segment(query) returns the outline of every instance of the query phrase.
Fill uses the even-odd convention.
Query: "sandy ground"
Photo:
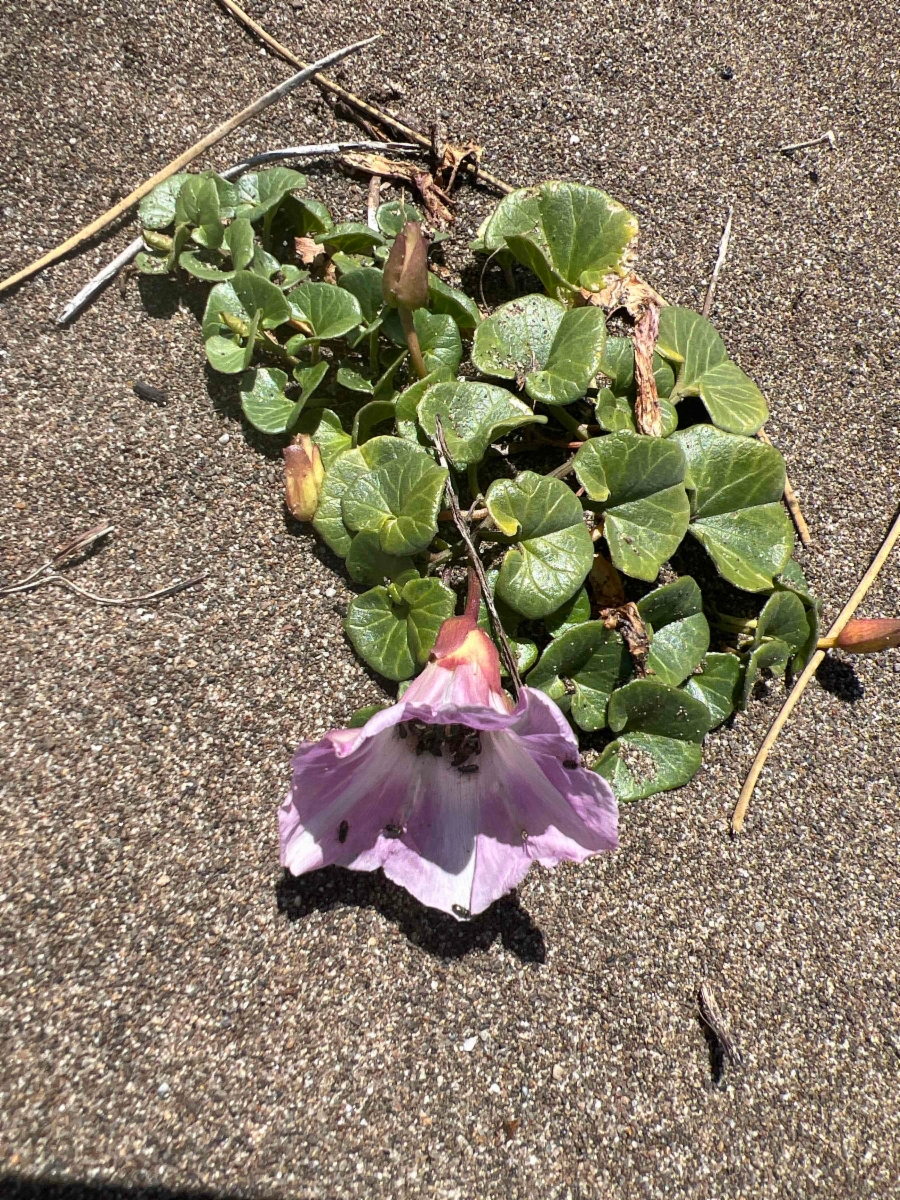
[[[52,317],[93,271],[135,235],[128,224],[0,302],[1,574],[18,577],[73,532],[108,517],[118,534],[72,576],[107,593],[145,590],[206,569],[202,586],[146,609],[105,609],[56,590],[4,602],[0,904],[0,1194],[32,1200],[125,1196],[100,1181],[162,1199],[187,1193],[321,1200],[349,1197],[888,1197],[900,1195],[900,1020],[897,856],[900,656],[833,663],[806,696],[761,783],[742,839],[728,840],[727,817],[782,685],[710,741],[706,763],[692,786],[623,812],[621,853],[551,875],[535,870],[516,896],[467,927],[426,912],[381,878],[325,872],[285,888],[277,864],[275,810],[287,782],[289,750],[381,695],[343,641],[339,619],[350,594],[336,563],[281,517],[278,451],[243,435],[232,386],[206,375],[197,319],[176,285],[112,287],[70,330],[56,331]],[[735,205],[735,234],[714,314],[730,348],[770,397],[770,433],[784,452],[816,539],[802,560],[832,617],[868,562],[900,500],[898,452],[900,222],[897,208],[899,44],[892,5],[520,2],[329,4],[257,2],[253,14],[308,58],[383,27],[386,40],[343,75],[362,94],[398,84],[406,114],[486,144],[489,167],[517,184],[563,176],[607,187],[641,217],[643,270],[673,302],[700,302],[729,202]],[[4,106],[0,191],[4,272],[55,245],[224,117],[288,74],[210,0],[19,3],[7,8],[0,75]],[[203,160],[221,167],[254,150],[349,133],[309,86]],[[703,977],[713,980],[746,1056],[716,1084],[694,997]],[[364,193],[321,166],[311,190],[358,219]],[[866,616],[897,613],[897,561],[866,602]],[[493,201],[486,191],[461,193],[460,246]],[[837,146],[781,156],[777,146],[833,129]],[[131,393],[134,378],[167,390],[159,407]]]

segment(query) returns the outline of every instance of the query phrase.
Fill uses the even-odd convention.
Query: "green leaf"
[[[426,662],[442,623],[454,613],[456,595],[436,579],[415,578],[408,581],[401,590],[401,604],[394,604],[387,589],[379,585],[352,600],[345,623],[345,630],[358,654],[372,667],[387,678],[398,681],[410,678],[418,667]]]
[[[328,472],[337,458],[351,447],[351,438],[343,429],[339,417],[332,410],[315,408],[304,411],[297,422],[296,432],[309,434],[315,444],[319,447],[324,467]]]
[[[709,729],[711,717],[704,704],[681,689],[648,678],[636,680],[615,691],[610,700],[608,710],[608,723],[614,732],[637,732],[648,733],[700,743]]]
[[[744,711],[749,701],[753,686],[762,670],[766,669],[776,676],[783,676],[792,654],[792,647],[779,639],[774,639],[759,645],[751,651],[747,658],[743,683],[739,706]]]
[[[169,269],[167,265],[167,256],[159,252],[142,250],[136,255],[135,262],[138,271],[142,274],[154,276],[167,274]]]
[[[506,389],[485,384],[468,382],[443,382],[428,388],[417,408],[419,425],[433,438],[436,433],[436,418],[440,416],[451,461],[455,467],[462,468],[481,461],[490,444],[513,429],[528,424],[545,422],[546,418],[536,416],[527,405],[515,399]]]
[[[175,220],[178,225],[185,224],[194,227],[192,237],[200,244],[210,248],[216,248],[221,244],[224,232],[218,192],[213,178],[208,175],[190,175],[179,190],[175,200]]]
[[[433,314],[422,308],[414,312],[413,317],[415,329],[419,337],[420,347],[426,368],[430,372],[443,367],[453,374],[457,371],[462,358],[462,345],[459,330],[453,318],[446,314]]]
[[[786,643],[795,652],[803,646],[809,635],[806,607],[800,597],[789,591],[776,591],[767,601],[758,618],[753,644],[754,649],[760,645],[764,638],[776,638]]]
[[[583,396],[598,370],[607,336],[605,319],[601,310],[591,305],[565,313],[556,332],[545,368],[526,377],[525,390],[535,400],[549,404],[566,405]]]
[[[475,303],[464,292],[454,289],[429,272],[428,278],[429,306],[432,313],[445,313],[453,318],[460,330],[468,330],[477,328],[481,320],[481,315]]]
[[[571,293],[581,288],[598,291],[609,277],[624,274],[629,262],[629,248],[637,236],[638,226],[636,218],[604,192],[584,185],[564,182],[548,182],[537,189],[537,220],[530,229],[505,233],[505,244],[517,259],[536,274],[550,295]],[[527,200],[516,212],[518,219],[530,206]],[[507,197],[499,207],[503,207],[512,197]]]
[[[299,284],[288,296],[292,317],[309,325],[312,339],[321,340],[339,338],[362,323],[363,316],[356,298],[350,292],[334,285],[315,282]],[[296,343],[298,339],[292,338],[288,344]]]
[[[637,424],[634,413],[634,401],[624,396],[618,396],[606,387],[598,393],[595,406],[597,422],[607,432],[619,432],[624,431],[637,432]],[[660,398],[660,408],[662,423],[661,436],[666,439],[677,428],[678,416],[676,409],[667,399]]]
[[[709,653],[704,657],[702,673],[691,676],[685,685],[685,691],[706,705],[711,717],[711,728],[715,728],[730,716],[737,704],[738,685],[741,678],[743,668],[740,659],[732,653]]]
[[[242,377],[240,393],[242,409],[249,422],[261,432],[274,435],[286,432],[295,422],[303,407],[303,401],[292,401],[284,393],[288,378],[285,372],[277,369],[259,368]]]
[[[599,390],[596,402],[597,421],[608,432],[628,431],[637,432],[634,407],[637,391],[634,373],[634,352],[632,339],[625,337],[608,338],[600,370],[610,378],[610,386]],[[670,365],[658,354],[654,353],[653,360],[654,373],[662,414],[662,436],[667,437],[677,428],[678,416],[675,407],[667,399],[674,384],[674,374]]]
[[[394,200],[381,204],[376,210],[375,219],[380,231],[388,237],[394,238],[399,234],[400,230],[407,221],[422,222],[424,218],[422,213],[412,204],[404,200]]]
[[[224,374],[236,374],[245,370],[249,365],[253,355],[256,337],[261,318],[261,310],[256,310],[246,327],[246,342],[242,341],[244,336],[229,332],[225,334],[214,334],[206,339],[205,348],[208,360],[213,368]],[[216,286],[226,288],[232,286],[227,283]]]
[[[153,230],[163,230],[175,222],[176,200],[179,192],[184,184],[191,176],[186,173],[178,173],[158,184],[140,203],[138,210],[139,219],[143,227]]]
[[[528,676],[527,685],[543,690],[566,712],[570,711],[573,718],[580,727],[588,731],[600,729],[606,724],[607,704],[612,694],[632,673],[631,658],[621,636],[598,621],[587,621],[563,633],[546,647],[538,664]]]
[[[371,394],[374,390],[374,384],[354,370],[346,367],[340,367],[336,374],[337,384],[351,391],[360,393]]]
[[[405,572],[415,569],[411,557],[388,555],[381,549],[378,534],[361,531],[354,537],[346,558],[347,569],[352,579],[358,583],[371,586],[383,584],[385,579],[393,580]]]
[[[529,618],[544,617],[555,611],[578,590],[590,570],[593,559],[593,542],[583,520],[581,503],[561,480],[548,479],[526,471],[513,480],[495,480],[488,491],[485,502],[500,531],[517,537],[517,544],[505,554],[498,579],[497,594],[513,609]]]
[[[237,181],[237,202],[236,215],[252,222],[261,218],[279,205],[284,197],[294,190],[305,188],[308,181],[304,175],[291,169],[283,167],[274,167],[255,172],[248,172]]]
[[[681,449],[671,441],[627,432],[587,440],[575,456],[575,473],[590,498],[600,504],[604,513],[604,532],[614,566],[630,576],[649,581],[655,580],[661,565],[676,550],[688,528],[690,509],[684,485],[685,459]]]
[[[352,439],[354,445],[366,442],[371,435],[371,430],[381,423],[394,418],[396,409],[396,400],[374,400],[359,408],[355,415],[353,424]]]
[[[395,413],[398,435],[409,441],[430,447],[430,443],[421,432],[418,420],[418,404],[432,385],[441,382],[449,382],[452,378],[452,373],[444,369],[438,369],[404,390],[397,398]]]
[[[814,595],[800,565],[792,557],[785,565],[784,569],[775,581],[777,588],[792,592],[801,597],[807,606],[811,606],[820,603]]]
[[[225,269],[201,257],[202,252],[192,251],[185,251],[180,254],[178,261],[180,267],[195,277],[208,282],[228,281],[234,277],[234,270]],[[207,252],[207,254],[214,253],[219,264],[224,262],[221,256],[215,252]]]
[[[370,229],[367,225],[355,222],[347,222],[338,224],[325,231],[317,238],[331,253],[338,252],[345,254],[358,254],[371,255],[373,248],[385,245],[385,238],[380,232]]]
[[[375,704],[373,705],[365,706],[357,710],[348,718],[345,724],[345,728],[351,729],[362,728],[373,716],[390,706],[385,704]]]
[[[523,618],[511,609],[495,594],[498,572],[490,569],[486,576],[489,590],[494,600],[495,608],[510,647],[520,676],[524,676],[534,665],[537,660],[538,652],[536,643],[530,639],[518,637],[518,628]],[[493,641],[500,655],[501,675],[506,677],[508,673],[500,648],[500,641],[495,635],[493,626],[483,597],[479,606],[478,624]]]
[[[332,228],[334,224],[331,214],[327,207],[316,199],[288,194],[281,200],[272,228],[272,237],[275,244],[299,236],[312,236],[318,239],[318,235]]]
[[[212,294],[218,292],[220,287],[224,289],[230,288],[243,312],[248,313],[261,310],[261,328],[272,329],[290,319],[291,311],[287,301],[281,292],[276,286],[260,276],[249,271],[236,271],[231,281],[214,289]]]
[[[306,403],[321,384],[327,374],[328,368],[328,363],[323,361],[310,366],[298,366],[294,368],[293,373],[294,378],[301,386],[302,402]]]
[[[657,349],[662,355],[681,367],[671,398],[675,403],[684,396],[697,395],[701,397],[714,425],[730,433],[751,435],[756,434],[768,418],[766,402],[758,388],[738,366],[728,359],[724,343],[709,321],[693,311],[669,305],[660,311],[660,325]]]
[[[243,270],[248,267],[254,256],[255,250],[253,228],[249,221],[243,218],[237,218],[225,229],[223,243],[230,256],[235,270]]]
[[[382,285],[382,272],[374,268],[359,268],[342,274],[337,286],[348,292],[356,298],[362,317],[366,324],[372,323],[380,313],[384,305]]]
[[[784,461],[777,450],[757,440],[722,432],[708,425],[699,425],[674,433],[669,441],[681,445],[687,459],[693,517],[689,530],[706,549],[722,575],[736,586],[750,592],[772,590],[774,577],[784,570],[793,548],[793,528],[781,502],[785,476]]]
[[[332,550],[341,557],[346,557],[353,538],[344,523],[342,515],[342,498],[349,487],[369,472],[404,455],[409,448],[400,438],[388,437],[376,437],[360,447],[339,452],[329,464],[322,455],[326,473],[313,525]],[[303,416],[298,427],[303,430]]]
[[[516,190],[504,197],[480,228],[476,240],[471,244],[474,251],[492,255],[506,248],[506,236],[529,233],[540,225],[540,210],[537,187],[529,187]]]
[[[660,681],[674,687],[682,683],[699,665],[708,649],[710,638],[709,626],[702,610],[702,598],[699,587],[692,578],[685,576],[650,593],[639,602],[637,607],[644,622],[652,628],[653,634],[646,666]]]
[[[430,455],[400,439],[391,439],[397,442],[399,448],[393,461],[357,479],[343,495],[342,512],[344,522],[348,529],[378,533],[382,549],[387,553],[397,555],[410,555],[425,549],[437,532],[437,516],[441,506],[447,474],[445,469],[436,465]]]
[[[702,747],[695,743],[649,733],[636,732],[625,734],[607,747],[593,769],[609,782],[619,802],[632,802],[684,785],[695,775],[702,762]]]
[[[591,612],[590,599],[586,590],[583,586],[571,599],[544,619],[544,624],[551,638],[556,638],[590,620]]]

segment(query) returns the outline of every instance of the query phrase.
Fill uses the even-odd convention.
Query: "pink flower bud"
[[[383,294],[386,305],[393,308],[399,307],[411,310],[428,307],[428,245],[418,222],[407,221],[401,229],[386,260],[383,272]]]
[[[900,619],[854,619],[849,621],[835,642],[836,646],[850,653],[862,654],[875,653],[883,650],[900,646]]]
[[[310,522],[316,514],[325,473],[319,449],[307,434],[302,434],[283,450],[286,472],[285,504],[295,519],[302,522]]]

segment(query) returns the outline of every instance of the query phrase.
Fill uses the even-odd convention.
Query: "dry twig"
[[[430,151],[432,147],[431,139],[403,122],[347,90],[328,77],[319,75],[315,81],[319,87],[342,100],[349,107],[373,123],[385,125],[394,130],[405,138]],[[220,0],[223,6],[262,41],[287,61],[299,67],[304,65],[300,59],[256,22],[233,0]],[[515,190],[514,186],[482,169],[479,162],[470,157],[460,164],[466,172],[504,194],[508,194]]]
[[[728,215],[721,240],[715,265],[709,283],[701,312],[703,316],[708,318],[712,305],[720,274],[727,255],[731,235],[733,211],[733,206],[729,206]]]
[[[734,1040],[728,1025],[720,1010],[710,984],[704,980],[700,987],[698,995],[698,1004],[701,1018],[717,1042],[723,1055],[735,1066],[743,1065],[743,1055]]]
[[[732,817],[731,828],[732,834],[738,834],[741,830],[754,789],[774,743],[811,679],[824,659],[826,651],[818,648],[799,677],[763,741],[742,789]],[[829,639],[838,637],[853,615],[877,577],[894,547],[900,538],[900,511],[868,569],[826,636]]]
[[[87,241],[124,213],[162,182],[176,173],[210,147],[220,141],[232,131],[281,99],[319,71],[378,40],[378,35],[338,50],[300,71],[271,90],[212,131],[145,182],[105,213],[51,251],[0,282],[0,293],[8,289],[58,260]]]
[[[836,140],[833,131],[827,130],[822,135],[806,141],[790,144],[786,144],[778,147],[778,152],[783,153],[809,148],[820,144],[827,143],[833,151],[836,147]]]

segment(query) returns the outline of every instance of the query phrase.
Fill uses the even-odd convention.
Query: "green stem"
[[[579,441],[585,441],[589,439],[590,435],[585,424],[579,422],[561,406],[555,406],[553,410],[553,414],[557,421],[573,434]]]
[[[290,367],[296,366],[300,361],[297,357],[290,355],[286,350],[284,346],[275,339],[267,336],[262,332],[258,332],[255,341],[255,346],[260,349],[269,352],[273,354]]]
[[[316,365],[320,360],[320,344],[317,340],[310,343],[310,365]]]
[[[369,338],[370,373],[373,379],[377,376],[379,365],[379,342],[378,329],[371,331]]]
[[[481,490],[478,475],[478,464],[473,462],[468,464],[467,471],[467,480],[473,505],[481,494]]]
[[[422,354],[418,336],[414,323],[413,311],[401,305],[398,309],[401,323],[414,369],[419,379],[425,378],[429,373]]]

